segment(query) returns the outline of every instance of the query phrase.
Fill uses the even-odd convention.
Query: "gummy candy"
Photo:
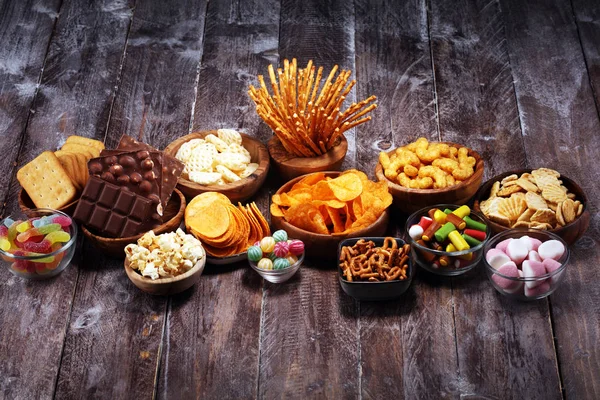
[[[33,228],[21,233],[17,237],[17,241],[22,242],[27,241],[30,237],[35,236],[44,235],[57,230],[61,229],[61,225],[56,223],[45,225],[39,228]]]
[[[66,232],[62,231],[53,231],[48,234],[43,240],[37,243],[36,242],[28,241],[24,243],[23,248],[28,251],[40,253],[46,253],[50,252],[51,247],[56,243],[64,243],[70,241],[70,234]]]
[[[1,227],[0,225],[0,249],[4,251],[8,251],[11,247],[11,243],[8,239],[8,229],[6,226],[2,225]]]
[[[16,228],[17,232],[21,233],[26,231],[30,229],[32,226],[30,221],[28,220],[17,225]]]
[[[15,221],[9,217],[8,217],[4,220],[4,224],[8,229]]]

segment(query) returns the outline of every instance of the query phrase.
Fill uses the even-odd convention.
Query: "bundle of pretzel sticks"
[[[363,239],[358,240],[353,246],[343,246],[340,253],[340,267],[346,280],[350,282],[355,281],[364,281],[377,282],[382,281],[405,280],[407,277],[410,245],[406,244],[399,248],[396,240],[392,237],[385,237],[382,247],[377,247],[373,241],[367,241]]]
[[[337,64],[331,70],[319,92],[323,75],[323,67],[316,68],[310,60],[304,69],[297,69],[297,61],[293,58],[291,63],[286,58],[283,69],[279,68],[276,75],[272,64],[268,69],[273,96],[269,94],[263,75],[258,75],[259,87],[249,86],[249,95],[256,104],[258,115],[269,125],[288,152],[299,157],[312,157],[324,154],[338,143],[341,136],[344,132],[371,119],[371,116],[364,116],[378,106],[370,103],[377,99],[375,95],[352,105],[344,111],[339,110],[355,83],[355,79],[347,83],[351,75],[351,70],[342,70],[335,80],[333,79],[338,69]]]

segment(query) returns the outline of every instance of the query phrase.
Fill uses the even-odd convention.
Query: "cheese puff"
[[[382,151],[382,152],[379,153],[379,161],[384,169],[385,170],[389,168],[390,164],[390,159],[387,153]]]
[[[417,148],[422,148],[426,149],[428,147],[429,143],[427,139],[422,137],[416,140],[416,141],[409,144],[405,146],[406,149],[416,153]]]
[[[453,173],[453,170],[459,167],[459,163],[457,161],[447,158],[440,158],[433,161],[432,165],[437,167],[451,175],[452,171]]]
[[[458,150],[458,160],[460,164],[469,166],[470,167],[474,167],[476,163],[476,161],[474,157],[468,156],[468,149],[463,147]]]
[[[440,154],[442,157],[446,157],[450,155],[450,147],[448,144],[442,143],[434,143],[429,146],[430,151],[433,148],[439,148],[440,152]]]
[[[403,186],[408,188],[419,189],[430,189],[433,185],[433,181],[430,177],[411,179],[404,173],[400,173],[398,176],[398,182]]]
[[[445,177],[446,179],[447,186],[451,186],[456,184],[457,183],[453,175],[448,175]]]
[[[441,152],[439,147],[431,146],[431,148],[430,149],[422,148],[417,148],[416,153],[421,162],[427,163],[431,163],[432,162],[436,159],[441,157]]]
[[[418,176],[421,178],[428,177],[433,178],[434,182],[434,188],[438,189],[445,188],[447,185],[446,178],[447,174],[439,168],[435,166],[425,166],[419,170]]]
[[[452,172],[452,176],[457,180],[461,181],[467,179],[473,175],[474,174],[474,170],[472,166],[469,166],[462,164],[459,167]]]
[[[397,158],[394,161],[390,162],[389,167],[384,171],[384,175],[389,179],[393,180],[397,177],[398,173],[399,170],[404,167],[405,164],[401,159]]]
[[[414,166],[409,164],[404,166],[403,170],[406,175],[411,178],[417,177],[419,170]]]
[[[450,146],[450,153],[448,157],[453,160],[458,161],[458,156],[457,158],[458,153],[458,149],[457,148],[452,146],[451,148]]]
[[[396,154],[398,159],[401,160],[401,167],[404,167],[405,165],[409,165],[409,164],[416,167],[416,166],[420,164],[420,160],[416,154],[408,150],[404,149],[400,150],[400,151],[396,150]]]

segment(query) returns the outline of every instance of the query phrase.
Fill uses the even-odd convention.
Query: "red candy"
[[[432,222],[432,219],[424,216],[422,216],[418,224],[418,225],[422,227],[424,232],[431,224]]]
[[[51,248],[51,245],[49,241],[45,240],[42,241],[38,243],[29,241],[23,244],[23,248],[28,251],[32,252],[41,253],[46,253],[50,252]]]
[[[273,252],[277,258],[283,258],[287,256],[289,250],[289,246],[287,242],[283,241],[276,243]]]
[[[298,240],[291,240],[288,247],[289,247],[289,252],[292,254],[297,256],[302,254],[304,251],[304,244],[302,241]]]
[[[57,215],[52,218],[52,223],[55,223],[61,225],[62,228],[69,227],[71,224],[71,219],[65,216],[59,215]]]
[[[474,238],[480,241],[484,241],[486,237],[486,233],[482,231],[471,229],[465,229],[463,233]]]

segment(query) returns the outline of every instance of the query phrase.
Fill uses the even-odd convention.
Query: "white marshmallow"
[[[513,240],[508,243],[506,250],[506,253],[511,259],[513,261],[518,265],[522,263],[527,257],[529,252],[528,248],[525,242],[520,240]]]
[[[506,253],[507,247],[509,243],[514,239],[510,238],[509,239],[505,239],[505,240],[498,243],[495,247],[497,249],[502,251]]]
[[[534,260],[525,260],[522,265],[523,278],[537,278],[546,274],[546,269],[542,263]],[[540,285],[546,281],[543,280],[538,280],[534,281],[526,281],[525,284],[527,288],[533,288]]]
[[[557,260],[561,258],[565,251],[565,247],[560,241],[556,240],[549,240],[544,242],[539,246],[538,251],[539,254],[543,261],[544,260],[549,258],[552,259]]]
[[[424,232],[423,228],[420,225],[416,224],[410,227],[408,232],[410,237],[414,240],[417,240],[421,239],[422,235]]]
[[[501,266],[512,260],[504,253],[500,250],[496,249],[490,249],[486,254],[486,260],[493,268],[497,269]]]

